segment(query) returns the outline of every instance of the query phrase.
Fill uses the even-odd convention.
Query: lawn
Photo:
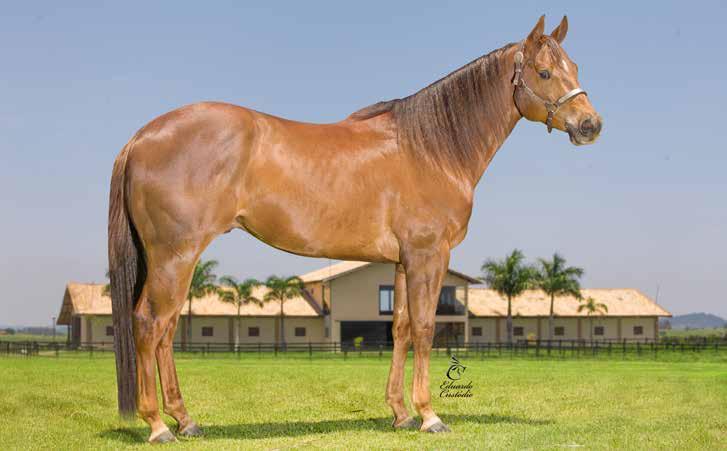
[[[311,448],[482,449],[552,449],[578,447],[593,449],[725,449],[727,445],[727,364],[721,361],[546,360],[461,358],[467,367],[462,381],[472,381],[472,398],[439,398],[439,388],[449,363],[445,357],[432,360],[434,408],[454,432],[442,436],[390,429],[390,412],[383,399],[389,362],[373,358],[325,359],[246,357],[241,358],[183,358],[177,363],[188,409],[205,430],[205,438],[182,440],[175,446],[181,449],[258,449]],[[44,358],[0,357],[0,441],[3,449],[107,449],[134,446],[145,448],[146,428],[142,422],[124,423],[116,418],[114,365],[111,357]]]
[[[680,338],[691,337],[722,337],[727,336],[727,328],[703,328],[699,329],[675,329],[665,330],[662,332],[662,336],[667,337],[676,337]]]

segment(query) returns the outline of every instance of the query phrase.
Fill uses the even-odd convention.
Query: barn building
[[[304,293],[284,303],[284,336],[287,343],[351,342],[357,337],[363,337],[364,342],[390,342],[394,300],[394,264],[344,261],[300,276],[305,285]],[[658,318],[672,315],[636,289],[583,289],[583,297],[591,297],[608,307],[607,313],[590,316],[585,312],[578,312],[579,301],[571,297],[560,297],[555,300],[554,340],[592,339],[599,340],[653,340],[659,338]],[[437,308],[435,346],[454,345],[468,343],[494,343],[506,341],[507,302],[491,289],[470,286],[480,282],[475,278],[450,269],[445,277]],[[186,344],[189,327],[192,343],[274,343],[280,332],[280,306],[276,303],[243,306],[238,324],[236,306],[220,301],[216,294],[193,300],[191,326],[188,319],[189,304],[185,303],[175,338],[176,343]],[[69,341],[74,344],[113,343],[110,298],[104,294],[104,286],[99,284],[68,283],[65,290],[57,324],[69,325]],[[515,340],[548,338],[549,299],[540,291],[528,291],[513,301],[513,331]],[[257,287],[255,294],[259,299],[264,296],[266,288]]]

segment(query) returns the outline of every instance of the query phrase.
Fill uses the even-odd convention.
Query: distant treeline
[[[0,334],[7,335],[23,334],[24,335],[53,336],[54,330],[52,327],[20,327],[18,328],[7,327],[3,328],[0,328]],[[55,334],[57,335],[66,333],[66,326],[59,326],[55,328]]]

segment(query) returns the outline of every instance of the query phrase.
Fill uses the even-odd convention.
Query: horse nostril
[[[587,118],[580,123],[579,127],[579,131],[582,135],[586,136],[590,136],[596,132],[597,126],[591,118]]]

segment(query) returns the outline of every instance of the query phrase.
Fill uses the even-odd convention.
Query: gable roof
[[[316,282],[326,282],[359,270],[374,264],[370,262],[354,261],[342,261],[325,267],[299,276],[305,283]],[[482,282],[475,278],[449,268],[447,272],[470,283],[477,284]]]
[[[656,316],[671,317],[671,314],[637,289],[584,289],[580,291],[584,298],[591,297],[607,306],[608,312],[601,316]],[[507,301],[494,290],[486,288],[470,288],[468,295],[468,301],[469,311],[472,316],[483,317],[504,317],[507,313]],[[512,316],[529,317],[549,317],[550,298],[541,291],[537,290],[529,290],[512,300]],[[586,311],[578,312],[578,308],[581,302],[572,296],[556,298],[554,305],[555,316],[566,317],[587,317]]]
[[[60,313],[57,320],[58,324],[70,324],[71,315],[111,315],[111,298],[103,294],[103,284],[87,284],[71,282],[67,284]],[[237,307],[233,304],[221,301],[216,293],[192,301],[192,313],[196,316],[237,316]],[[309,294],[305,292],[301,295],[285,301],[284,308],[286,316],[307,317],[313,317],[322,316],[322,311]],[[270,317],[279,315],[279,304],[275,302],[266,302],[262,307],[252,304],[243,305],[241,309],[241,316]],[[259,299],[263,298],[268,289],[263,286],[255,287],[253,295]],[[188,314],[190,304],[186,301],[182,310],[182,315]]]

